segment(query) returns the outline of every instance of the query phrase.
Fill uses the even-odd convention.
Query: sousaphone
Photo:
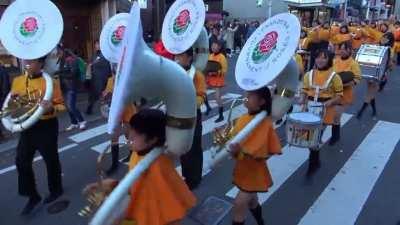
[[[119,60],[120,60],[123,47],[123,40],[128,21],[130,14],[128,13],[119,13],[110,18],[106,23],[102,29],[99,41],[100,45],[100,49],[103,55],[108,61],[114,65],[118,64]],[[102,100],[100,108],[100,112],[104,118],[108,118],[109,114],[110,107],[111,101],[111,96],[106,96],[106,98]]]
[[[20,59],[27,60],[37,59],[45,56],[55,48],[61,38],[63,30],[63,21],[61,13],[55,5],[49,0],[37,0],[33,1],[27,0],[17,0],[7,7],[0,22],[0,28],[1,32],[0,37],[2,43],[9,53]],[[49,101],[52,99],[53,85],[53,81],[49,74],[43,71],[43,77],[46,82],[46,89],[44,94],[34,90],[27,90],[27,94],[13,99],[10,92],[3,105],[1,113],[2,122],[5,128],[12,132],[19,132],[29,128],[37,122],[44,112],[44,108],[39,104],[43,100]]]
[[[178,156],[188,151],[192,144],[196,113],[195,89],[192,81],[178,64],[154,53],[143,40],[143,33],[140,16],[140,9],[137,2],[133,2],[129,16],[125,34],[129,34],[124,37],[122,43],[122,51],[117,71],[116,78],[109,116],[109,133],[113,134],[120,124],[120,119],[126,106],[142,98],[161,98],[166,105],[167,122],[166,133],[166,140],[167,148],[163,149],[154,149],[143,158],[133,170],[130,171],[108,197],[107,197],[90,222],[91,225],[97,225],[114,224],[124,214],[129,202],[130,198],[128,194],[131,186],[162,152],[167,151]]]
[[[204,2],[201,0],[177,0],[172,4],[165,17],[163,24],[161,38],[166,49],[173,54],[181,54],[193,46],[194,54],[194,59],[193,66],[202,72],[206,67],[209,54],[209,41],[207,32],[204,26],[206,12]]]
[[[239,143],[246,138],[255,127],[267,116],[271,116],[274,121],[280,119],[285,115],[292,105],[294,96],[298,86],[299,69],[293,57],[297,47],[300,34],[300,23],[295,15],[288,13],[282,13],[271,18],[266,21],[253,33],[244,46],[239,56],[236,66],[235,76],[237,84],[244,90],[249,91],[256,90],[265,86],[275,86],[275,93],[273,96],[271,115],[267,115],[265,111],[261,112],[240,132],[233,138],[225,143],[225,147],[231,143]],[[215,166],[229,155],[228,151],[220,151],[216,156],[212,163],[211,167]]]

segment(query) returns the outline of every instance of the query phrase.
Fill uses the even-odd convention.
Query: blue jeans
[[[64,95],[66,107],[70,117],[71,123],[72,124],[78,124],[79,122],[83,122],[84,120],[80,111],[77,109],[76,104],[76,98],[77,92],[73,90],[68,90]]]

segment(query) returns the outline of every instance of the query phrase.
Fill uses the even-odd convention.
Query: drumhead
[[[312,113],[306,112],[298,112],[296,113],[292,113],[288,115],[288,117],[290,120],[299,121],[306,123],[320,123],[321,121],[321,119],[317,116]]]

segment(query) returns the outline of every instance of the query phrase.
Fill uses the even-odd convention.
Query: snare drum
[[[322,119],[324,118],[325,114],[325,107],[323,103],[321,102],[312,101],[308,101],[307,104],[307,111],[317,116]]]
[[[320,141],[320,137],[322,133],[323,126],[322,123],[322,119],[315,115],[311,113],[307,112],[298,112],[289,114],[287,120],[286,124],[286,128],[287,142],[291,145],[304,148],[318,148]]]
[[[380,80],[385,73],[388,62],[389,62],[390,50],[388,47],[375,45],[363,44],[360,48],[357,53],[356,57],[356,61],[359,63],[361,70],[362,77],[371,80]]]

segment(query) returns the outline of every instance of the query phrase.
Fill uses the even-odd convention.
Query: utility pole
[[[366,15],[366,19],[369,20],[370,8],[370,3],[371,5],[370,0],[368,0],[367,9]]]
[[[267,14],[269,19],[270,17],[271,19],[272,13],[272,0],[268,0],[268,8],[267,6],[268,10],[268,14]]]

